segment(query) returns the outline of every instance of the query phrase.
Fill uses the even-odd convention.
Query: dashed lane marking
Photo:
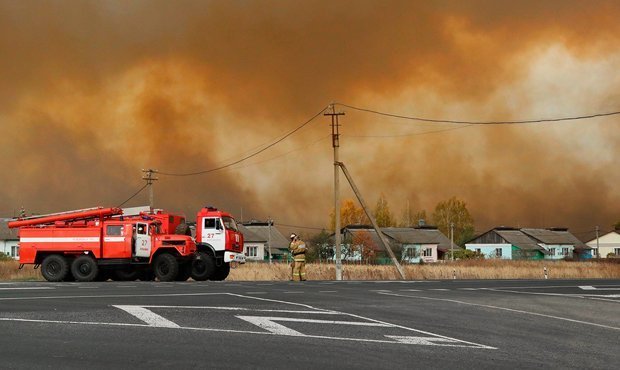
[[[53,287],[10,287],[6,288],[4,287],[0,287],[0,290],[45,290],[56,289]]]
[[[538,313],[497,306],[473,303],[469,302],[451,299],[417,296],[406,295],[390,293],[378,293],[385,295],[417,299],[441,301],[486,308],[506,311],[528,315],[536,316],[571,322],[581,324],[605,328],[615,330],[620,330],[620,327],[617,327],[578,320],[557,316]]]
[[[319,291],[319,293],[336,293],[339,291]]]

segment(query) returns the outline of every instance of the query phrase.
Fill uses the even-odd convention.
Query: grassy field
[[[408,279],[417,280],[452,279],[455,272],[457,279],[544,279],[543,270],[546,266],[549,279],[570,279],[587,278],[620,279],[620,263],[601,262],[533,261],[468,260],[454,262],[404,266]],[[271,265],[266,263],[248,263],[232,269],[227,280],[246,281],[284,281],[290,279],[290,268],[287,264],[275,263]],[[354,265],[343,265],[343,279],[348,280],[398,280],[399,276],[394,266]],[[39,270],[34,270],[31,264],[19,271],[17,261],[1,261],[0,266],[0,281],[21,281],[42,280]],[[335,280],[335,268],[333,264],[308,264],[306,267],[308,280]]]

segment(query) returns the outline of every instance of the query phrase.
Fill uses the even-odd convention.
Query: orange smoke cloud
[[[5,154],[1,159],[0,215],[9,216],[23,205],[31,211],[46,212],[100,204],[118,205],[139,188],[142,167],[177,173],[200,171],[231,162],[292,129],[334,100],[402,114],[475,120],[553,117],[618,109],[619,24],[620,6],[616,1],[470,2],[353,1],[259,2],[151,1],[13,2],[0,2],[0,146]],[[612,167],[617,156],[618,118],[539,126],[475,127],[424,135],[417,134],[452,126],[403,122],[348,110],[343,118],[341,155],[371,204],[384,191],[395,212],[408,199],[430,211],[438,201],[455,195],[467,201],[479,229],[500,224],[531,226],[565,225],[581,229],[608,225],[620,218],[614,186],[620,179]],[[231,169],[193,177],[160,176],[155,188],[156,205],[190,213],[207,203],[229,209],[239,217],[272,218],[284,223],[326,227],[332,201],[332,161],[327,118],[320,118],[279,145]],[[131,206],[147,202],[144,193],[130,202]]]

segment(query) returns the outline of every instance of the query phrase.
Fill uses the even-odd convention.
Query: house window
[[[475,253],[480,254],[482,253],[480,248],[476,248],[475,251]]]
[[[502,257],[502,249],[500,248],[496,248],[495,251],[495,256],[498,258]]]
[[[426,257],[432,257],[432,249],[430,248],[426,248],[424,249],[423,250],[423,256]]]
[[[407,248],[406,251],[406,257],[409,258],[415,258],[416,256],[416,248]]]
[[[17,246],[12,246],[11,249],[11,256],[14,257],[19,257],[19,247]]]
[[[556,251],[555,248],[549,248],[549,252],[551,256],[555,256],[556,255]]]
[[[614,248],[614,252],[616,256],[620,256],[620,248]]]
[[[247,246],[247,256],[250,257],[257,257],[257,253],[258,247],[256,246]]]
[[[562,249],[562,255],[567,256],[569,255],[569,248],[565,247],[563,248]]]

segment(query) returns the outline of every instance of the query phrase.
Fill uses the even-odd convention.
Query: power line
[[[117,206],[117,207],[121,207],[132,199],[145,189],[146,187],[150,185],[147,181],[147,184],[146,184],[143,186],[136,192],[130,197],[122,203]]]
[[[157,172],[162,175],[181,177],[187,176],[191,176],[204,174],[216,171],[229,167],[244,161],[257,155],[276,145],[295,133],[307,125],[319,116],[324,112],[326,108],[324,108],[302,124],[275,141],[263,148],[228,164],[217,167],[210,169],[201,171],[186,173],[177,173]]]
[[[341,103],[333,103],[336,105],[359,111],[390,117],[425,122],[461,124],[474,125],[490,125],[513,124],[520,124],[539,123],[581,120],[616,115],[620,115],[620,111],[617,111],[605,113],[599,113],[587,115],[541,119],[517,120],[479,121],[449,120],[445,119],[434,119],[421,117],[400,115],[398,114],[388,113],[370,109],[357,107]]]
[[[315,227],[309,227],[305,226],[293,225],[277,223],[274,225],[277,226],[292,228],[306,229],[315,230],[327,230],[327,228],[325,227],[321,228]]]
[[[413,133],[404,134],[384,135],[341,135],[343,136],[357,138],[384,138],[403,137],[416,136],[436,133],[449,131],[467,128],[472,126],[472,124],[466,124],[466,125],[436,130],[432,130],[428,131]]]

